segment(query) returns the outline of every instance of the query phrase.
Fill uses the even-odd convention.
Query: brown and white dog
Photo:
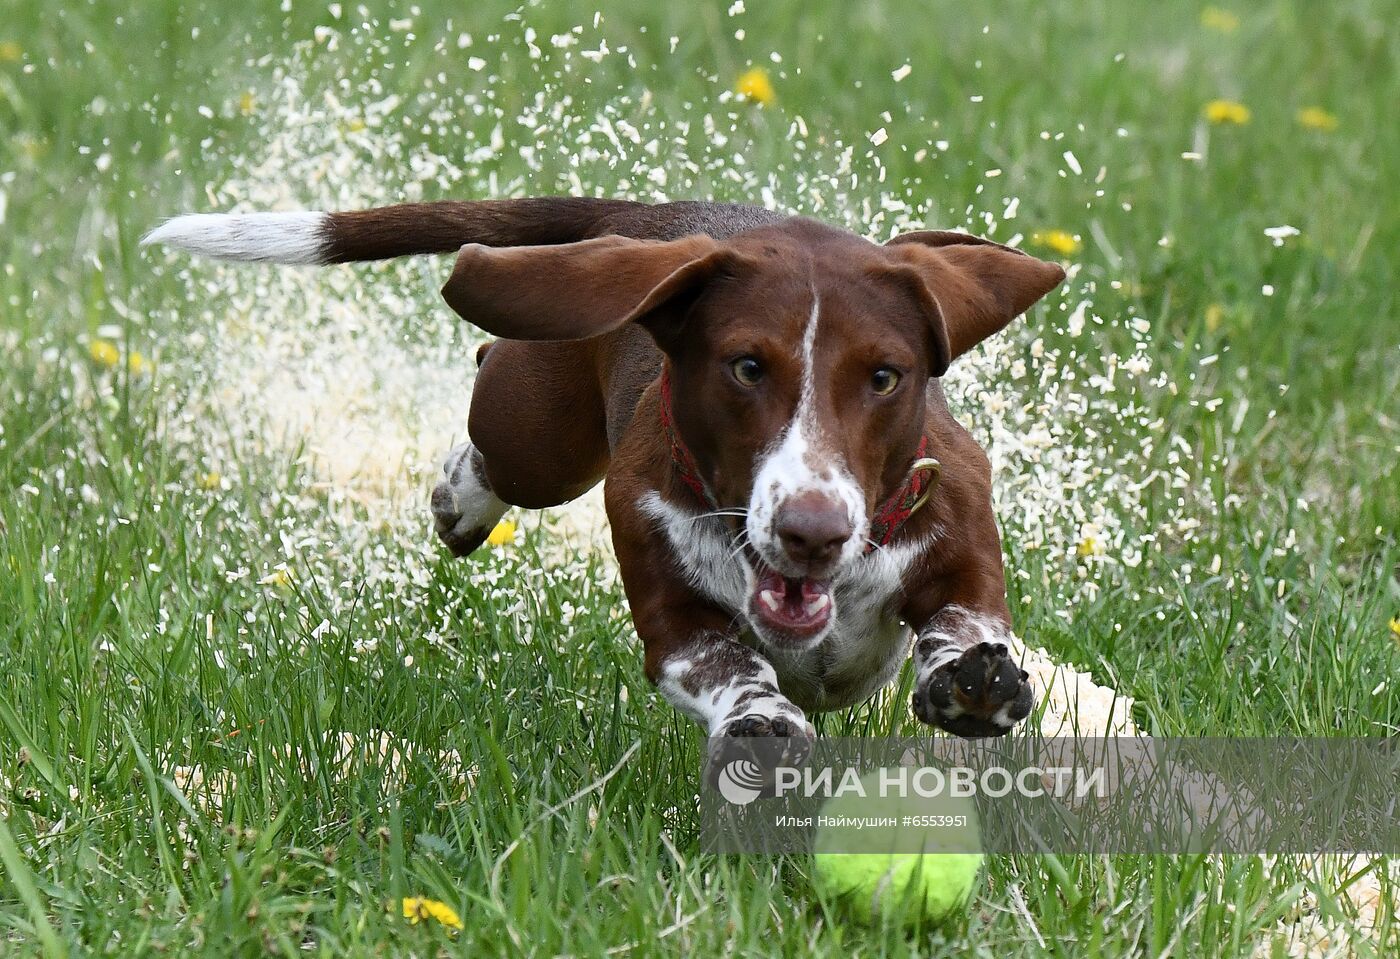
[[[939,379],[955,359],[1014,320],[1064,279],[1062,268],[976,237],[953,232],[913,232],[879,245],[825,224],[746,206],[685,202],[654,205],[579,197],[404,205],[360,212],[193,215],[168,221],[145,239],[224,259],[294,263],[338,263],[442,252],[458,254],[443,297],[462,318],[502,338],[482,350],[469,419],[470,442],[452,451],[431,500],[437,533],[457,556],[475,550],[509,506],[544,508],[570,501],[603,479],[616,552],[649,677],[671,702],[713,736],[812,736],[808,714],[856,705],[891,682],[912,650],[916,675],[912,706],[918,719],[965,737],[1002,735],[1030,712],[1034,694],[1008,650],[1009,615],[987,456],[948,411]]]

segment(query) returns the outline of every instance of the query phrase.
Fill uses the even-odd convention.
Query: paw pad
[[[973,738],[1002,736],[1030,713],[1035,698],[1027,674],[1011,659],[1006,644],[997,642],[981,642],[937,669],[914,691],[913,708],[919,720],[964,737]]]

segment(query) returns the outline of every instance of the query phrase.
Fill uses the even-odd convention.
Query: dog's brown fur
[[[964,735],[999,735],[1030,710],[1031,692],[1000,641],[1010,626],[987,456],[948,411],[938,379],[956,358],[1009,323],[1064,279],[1060,267],[969,235],[933,231],[907,234],[881,246],[829,226],[748,207],[687,203],[650,206],[619,201],[560,199],[416,205],[328,216],[322,257],[327,263],[461,249],[443,297],[464,319],[502,338],[481,355],[469,423],[471,442],[433,498],[441,534],[459,554],[476,548],[495,518],[463,533],[452,483],[473,482],[507,504],[536,509],[567,502],[606,477],[606,500],[617,555],[649,675],[674,702],[719,735],[806,735],[805,711],[833,708],[863,697],[889,680],[889,649],[811,654],[787,685],[773,671],[788,653],[745,632],[744,613],[719,600],[657,518],[674,510],[739,537],[735,515],[709,517],[680,478],[661,419],[658,377],[665,367],[672,382],[674,423],[721,512],[737,513],[750,503],[758,463],[795,417],[802,382],[822,384],[810,401],[824,455],[849,475],[869,512],[904,483],[922,436],[943,472],[929,504],[911,516],[892,545],[913,551],[895,574],[886,618],[895,617],[913,630],[917,677],[914,708],[919,718]],[[736,356],[761,360],[763,382],[746,387],[730,371]],[[875,369],[898,370],[900,383],[886,396],[868,388]],[[805,362],[795,348],[820,312],[821,336]],[[791,576],[826,575],[827,568],[800,565]]]

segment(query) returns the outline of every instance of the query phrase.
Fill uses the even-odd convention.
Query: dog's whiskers
[[[740,609],[731,619],[728,629],[731,633],[737,629],[742,629],[748,625],[748,621],[746,613]]]
[[[747,517],[748,513],[748,509],[734,508],[729,509],[722,509],[704,513],[689,518],[685,521],[692,523],[714,517]]]

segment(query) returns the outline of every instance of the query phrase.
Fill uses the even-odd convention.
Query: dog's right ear
[[[906,272],[912,270],[912,281],[935,333],[934,376],[942,376],[949,363],[1009,324],[1066,279],[1064,268],[979,237],[948,231],[917,231],[892,238],[885,247]]]
[[[467,321],[497,336],[517,340],[574,340],[590,338],[638,320],[646,325],[674,301],[692,294],[733,261],[735,256],[710,236],[699,234],[672,241],[655,241],[609,236],[567,244],[495,248],[472,243],[463,247],[442,295],[450,307]]]

